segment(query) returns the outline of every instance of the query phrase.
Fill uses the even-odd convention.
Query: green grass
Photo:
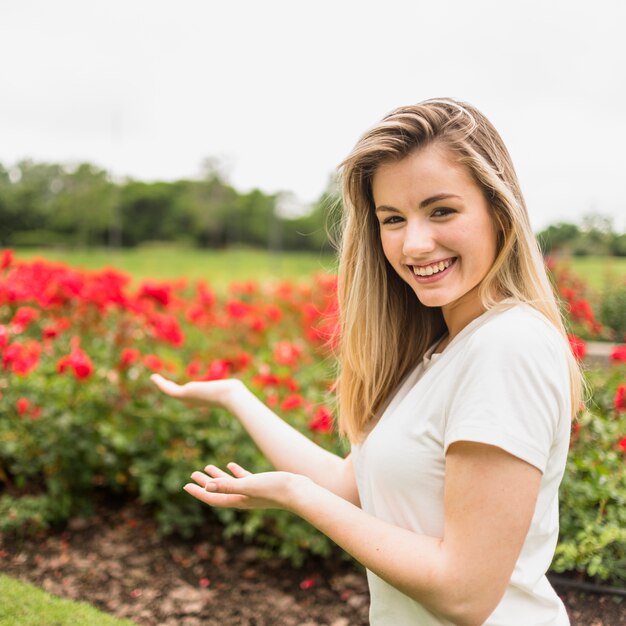
[[[0,626],[134,626],[133,622],[117,619],[101,612],[86,604],[58,598],[32,586],[0,574]]]
[[[84,250],[44,249],[15,249],[16,258],[25,260],[40,257],[53,261],[57,261],[85,269],[100,269],[108,266],[122,270],[137,279],[172,279],[184,277],[190,280],[204,279],[212,286],[220,288],[232,282],[248,280],[295,279],[317,272],[333,272],[335,267],[335,258],[331,255],[295,252],[271,254],[264,250],[244,249],[232,249],[216,251],[195,249],[164,245],[153,245],[135,249],[114,251],[101,248]]]
[[[572,257],[568,262],[571,266],[572,271],[578,275],[595,291],[602,292],[610,288],[626,281],[626,257]]]

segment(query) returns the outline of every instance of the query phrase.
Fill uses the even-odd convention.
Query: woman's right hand
[[[241,393],[246,389],[244,384],[239,379],[229,379],[209,381],[193,381],[180,385],[172,381],[165,378],[159,374],[153,374],[151,377],[152,382],[165,394],[178,399],[194,403],[215,405],[229,410],[229,406],[234,396]]]

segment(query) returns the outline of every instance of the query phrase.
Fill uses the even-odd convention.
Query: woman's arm
[[[234,379],[204,382],[195,382],[179,385],[158,375],[152,375],[152,381],[165,393],[176,398],[221,406],[235,415],[263,454],[277,470],[299,474],[306,476],[319,485],[357,506],[360,506],[350,455],[344,459],[322,448],[284,421],[255,396],[241,381]]]
[[[245,508],[278,506],[292,511],[311,523],[377,575],[430,610],[461,626],[476,626],[482,624],[497,606],[509,581],[532,520],[542,473],[533,466],[494,446],[463,441],[451,444],[446,457],[446,473],[444,499],[445,521],[443,538],[424,536],[379,520],[303,477],[279,472],[253,475],[233,464],[229,466],[235,477],[209,466],[206,474],[197,471],[192,477],[197,483],[184,487],[190,494],[210,505]]]

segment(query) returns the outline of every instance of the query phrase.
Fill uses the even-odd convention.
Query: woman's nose
[[[405,230],[405,235],[403,243],[403,254],[408,257],[412,257],[417,258],[431,252],[435,246],[433,233],[427,224],[419,223],[409,224]]]

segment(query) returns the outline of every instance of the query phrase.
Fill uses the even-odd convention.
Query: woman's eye
[[[455,212],[453,209],[447,208],[438,208],[433,211],[432,216],[435,217],[444,217],[451,214]]]
[[[395,224],[401,222],[403,218],[399,216],[396,215],[385,218],[382,223],[385,225],[390,224]]]

